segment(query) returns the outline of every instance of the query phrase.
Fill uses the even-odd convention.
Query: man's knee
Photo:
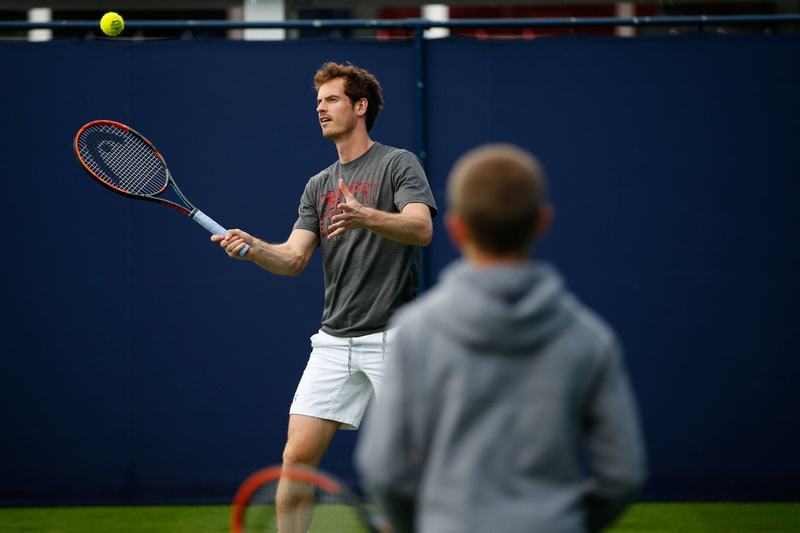
[[[282,455],[283,465],[301,465],[315,467],[319,465],[323,455],[341,423],[328,420],[318,419],[311,417],[300,417],[293,415],[290,420],[287,442]]]
[[[312,458],[307,454],[300,453],[291,445],[291,441],[288,441],[286,446],[283,451],[282,460],[284,466],[298,465],[309,466],[318,466],[312,463]]]

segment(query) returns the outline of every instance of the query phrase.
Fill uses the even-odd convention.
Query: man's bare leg
[[[318,467],[326,450],[339,427],[339,422],[301,415],[290,415],[287,441],[283,454],[283,466],[305,466],[313,468]],[[279,484],[276,496],[277,520],[280,533],[306,533],[312,520],[314,499],[313,488],[306,483],[282,479]]]

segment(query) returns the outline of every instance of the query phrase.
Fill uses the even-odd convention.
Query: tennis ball
[[[116,36],[120,34],[124,28],[124,20],[117,12],[107,12],[102,16],[100,23],[101,30],[108,36]]]

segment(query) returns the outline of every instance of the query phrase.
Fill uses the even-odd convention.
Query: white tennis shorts
[[[289,413],[303,415],[341,422],[341,429],[357,430],[373,393],[379,397],[384,375],[384,364],[387,347],[393,336],[394,331],[387,331],[351,338],[334,337],[321,330],[311,337],[312,351],[295,393]]]

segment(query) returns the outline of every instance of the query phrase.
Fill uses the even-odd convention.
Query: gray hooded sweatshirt
[[[415,303],[402,308],[393,321],[397,331],[388,358],[381,400],[372,406],[356,447],[356,461],[362,480],[381,505],[395,532],[442,533],[578,533],[601,530],[620,514],[641,487],[645,477],[645,452],[636,409],[617,338],[609,326],[568,292],[554,268],[537,263],[481,269],[460,260],[447,268],[440,283]]]

